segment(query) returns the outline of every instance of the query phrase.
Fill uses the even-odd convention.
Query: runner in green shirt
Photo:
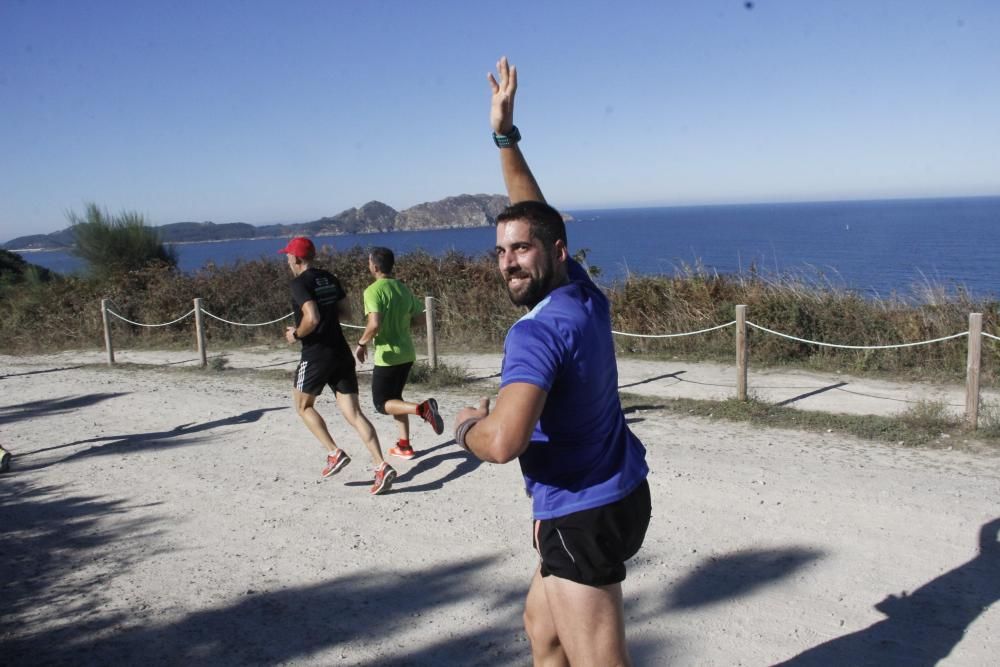
[[[412,322],[423,324],[425,320],[423,305],[402,282],[393,277],[394,255],[389,248],[375,247],[369,253],[369,270],[376,280],[364,291],[364,307],[366,315],[366,328],[359,339],[355,354],[359,362],[364,363],[367,356],[367,343],[374,341],[375,347],[373,361],[372,397],[375,408],[379,413],[393,415],[399,430],[399,440],[396,446],[389,449],[389,454],[411,460],[415,455],[409,439],[409,415],[418,415],[432,426],[437,435],[443,433],[443,423],[435,398],[430,398],[418,404],[404,401],[402,397],[403,389],[416,356],[410,330]]]

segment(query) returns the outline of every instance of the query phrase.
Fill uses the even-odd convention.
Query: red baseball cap
[[[285,247],[278,251],[279,254],[290,254],[301,259],[312,259],[315,255],[315,248],[311,240],[305,237],[293,237]]]

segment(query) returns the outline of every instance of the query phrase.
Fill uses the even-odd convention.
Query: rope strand
[[[203,308],[202,307],[201,312],[206,315],[224,323],[237,326],[251,327],[260,326],[265,326],[279,322],[293,316],[294,313],[289,313],[284,316],[268,322],[258,323],[242,323],[230,321],[211,313]]]
[[[869,346],[845,345],[820,342],[800,338],[772,330],[749,321],[746,321],[747,325],[765,332],[784,338],[813,345],[843,349],[869,350],[886,349],[894,349],[912,347],[940,342],[968,335],[968,331],[948,336],[930,340],[916,342],[891,345]]]
[[[168,326],[174,324],[183,320],[195,313],[195,309],[192,308],[188,313],[170,322],[155,324],[145,324],[132,321],[107,308],[107,312],[121,320],[133,325],[137,326],[150,328]]]
[[[672,334],[666,334],[654,335],[627,333],[612,330],[612,334],[630,337],[645,338],[667,338],[680,337],[694,335],[708,332],[728,327],[733,325],[737,322],[735,320],[728,323],[697,331]]]

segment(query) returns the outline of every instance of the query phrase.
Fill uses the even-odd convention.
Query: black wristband
[[[521,134],[516,126],[512,126],[508,134],[497,134],[495,131],[492,136],[495,143],[498,148],[505,148],[513,146],[521,140]]]
[[[467,434],[477,423],[483,419],[483,417],[473,417],[464,421],[456,428],[455,435],[455,440],[458,445],[467,451],[471,451],[466,441]]]

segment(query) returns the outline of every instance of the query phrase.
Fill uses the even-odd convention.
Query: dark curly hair
[[[497,224],[517,220],[522,220],[528,223],[531,229],[532,236],[541,240],[544,244],[551,246],[558,240],[562,240],[564,244],[568,245],[564,220],[558,211],[544,202],[536,201],[523,201],[506,207],[496,218]]]

